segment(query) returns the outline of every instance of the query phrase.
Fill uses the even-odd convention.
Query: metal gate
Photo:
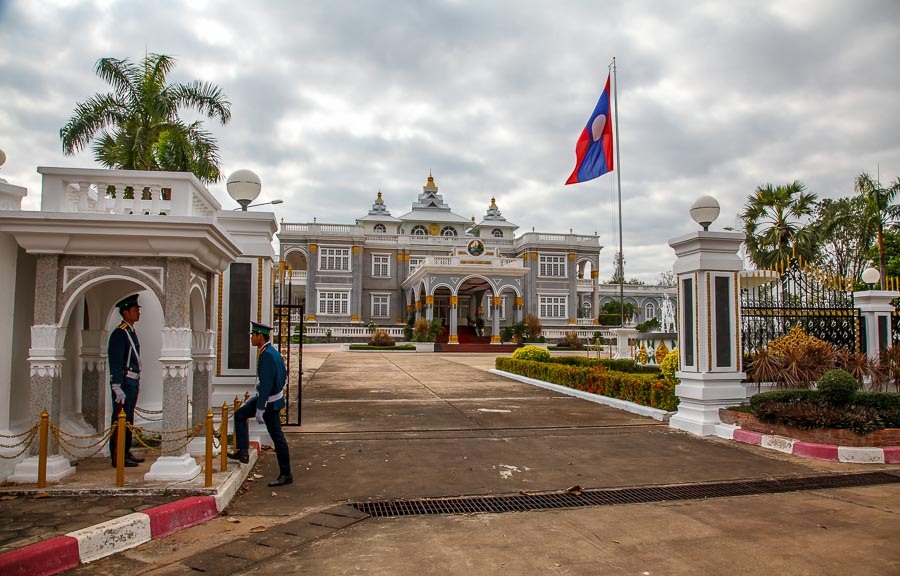
[[[273,295],[273,321],[278,349],[284,358],[288,375],[285,387],[285,411],[282,417],[282,423],[289,425],[301,425],[303,327],[304,307],[300,304],[293,304],[292,298],[291,267],[285,267],[284,262],[280,262],[279,267],[274,270]]]
[[[741,317],[743,337],[743,352],[745,356],[751,354],[769,342],[789,332],[792,327],[799,326],[808,334],[840,347],[856,352],[860,351],[860,336],[861,316],[854,303],[853,282],[847,278],[835,276],[814,268],[803,265],[793,257],[787,266],[774,270],[753,271],[744,275],[741,291]]]

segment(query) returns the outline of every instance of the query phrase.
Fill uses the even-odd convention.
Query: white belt
[[[128,370],[126,370],[124,375],[127,378],[135,380],[139,380],[140,378],[140,374],[141,373]]]
[[[268,397],[267,402],[267,404],[270,403],[274,402],[283,398],[283,388],[280,392],[274,395]]]

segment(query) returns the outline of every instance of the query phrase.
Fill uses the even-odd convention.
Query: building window
[[[386,255],[372,255],[372,277],[390,277],[390,256]]]
[[[409,261],[410,271],[409,273],[412,274],[425,262],[426,257],[410,257]]]
[[[379,223],[375,225],[373,229],[375,233],[386,233],[386,228],[383,224]]]
[[[493,294],[487,292],[486,301],[488,305],[483,308],[486,310],[486,318],[491,321],[493,313],[492,298]],[[506,295],[502,295],[500,305],[500,320],[506,320],[507,299]]]
[[[567,296],[539,296],[540,310],[540,314],[541,318],[553,319],[564,318],[568,318],[567,309]]]
[[[441,230],[440,236],[448,236],[455,237],[458,235],[456,229],[451,226],[444,226]]]
[[[503,232],[500,228],[496,228],[492,230],[492,236],[498,238],[502,238],[503,236]]]
[[[645,319],[648,320],[655,318],[657,314],[656,306],[652,303],[648,303],[645,307]]]
[[[348,315],[349,311],[349,291],[318,291],[318,315]]]
[[[411,235],[414,236],[419,236],[421,237],[428,236],[428,231],[426,227],[422,225],[417,225],[412,228]]]
[[[567,273],[566,268],[566,257],[562,256],[540,255],[539,262],[539,275],[543,277],[566,277]]]
[[[390,317],[390,294],[371,294],[371,303],[372,317],[377,318],[386,318]]]
[[[328,271],[350,271],[350,248],[320,248],[319,253],[319,270]]]

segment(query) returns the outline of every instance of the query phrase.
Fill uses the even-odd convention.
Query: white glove
[[[258,424],[263,425],[264,423],[264,410],[257,410],[256,413],[256,417],[255,417]]]
[[[118,404],[124,404],[126,398],[124,392],[119,384],[112,384],[112,390],[115,396],[115,402]]]

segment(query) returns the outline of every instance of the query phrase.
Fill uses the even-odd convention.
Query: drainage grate
[[[869,473],[797,477],[777,479],[719,482],[701,484],[584,490],[579,492],[563,492],[498,496],[464,497],[364,502],[355,502],[352,506],[374,517],[385,517],[482,513],[497,513],[578,507],[644,503],[764,494],[773,494],[797,491],[867,486],[900,483],[900,476],[882,472]]]

